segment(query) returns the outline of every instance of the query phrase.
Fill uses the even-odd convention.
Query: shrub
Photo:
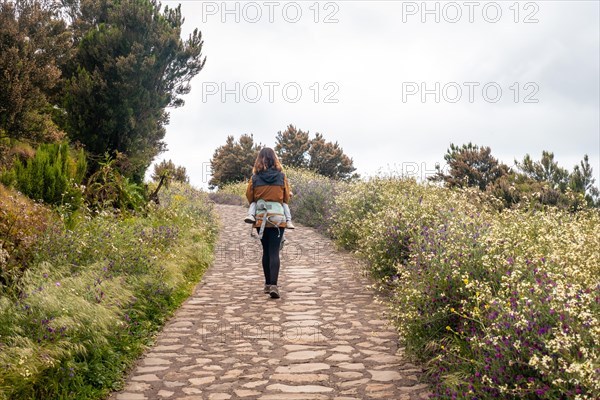
[[[85,192],[86,200],[93,209],[100,210],[107,208],[111,208],[118,209],[122,211],[133,210],[138,210],[147,203],[147,199],[146,192],[144,187],[135,183],[122,175],[117,169],[115,165],[115,160],[106,155],[105,161],[99,163],[97,171],[89,177]]]
[[[209,193],[209,199],[213,201],[218,204],[237,205],[243,206],[246,203],[242,197],[238,195],[230,193],[223,193],[220,191],[217,192]]]
[[[218,191],[209,195],[212,200],[218,203],[223,202],[223,204],[236,204],[247,206],[248,204],[246,197],[246,190],[248,182],[246,181],[240,181],[242,182],[226,184],[221,187],[220,186]]]
[[[596,250],[600,238],[600,213],[590,210],[574,213],[554,208],[543,210],[503,210],[489,197],[477,190],[454,190],[417,184],[407,180],[376,178],[369,181],[350,185],[335,200],[336,211],[330,231],[340,244],[355,251],[367,260],[381,287],[390,290],[391,312],[408,352],[425,364],[433,383],[435,398],[463,398],[546,399],[569,398],[594,399],[600,397],[600,256]]]
[[[104,397],[115,388],[123,372],[140,354],[151,337],[171,313],[189,294],[210,262],[216,234],[212,211],[206,195],[185,185],[175,184],[161,194],[161,206],[150,206],[146,216],[126,215],[107,208],[93,215],[82,212],[72,230],[65,229],[58,224],[47,230],[34,246],[36,257],[13,292],[0,298],[0,399],[63,398],[91,399]]]
[[[25,162],[30,159],[34,158],[36,153],[34,148],[32,148],[30,144],[21,142],[17,142],[10,147],[10,154],[23,162]]]
[[[30,198],[54,205],[67,204],[74,210],[82,204],[81,190],[77,186],[81,184],[86,171],[86,161],[83,150],[75,151],[70,150],[68,144],[44,144],[37,148],[34,158],[30,158],[24,163],[19,159],[15,160],[12,169],[2,174],[0,178],[3,183],[8,186],[13,186]]]
[[[318,228],[321,232],[326,232],[331,214],[332,202],[337,190],[343,187],[343,183],[323,176],[313,172],[301,169],[290,169],[285,171],[293,194],[289,204],[292,217],[305,225]]]
[[[6,290],[12,284],[16,282],[21,275],[29,266],[34,253],[34,246],[39,237],[43,234],[52,219],[52,213],[44,206],[34,202],[19,193],[0,184],[0,241],[0,293]]]

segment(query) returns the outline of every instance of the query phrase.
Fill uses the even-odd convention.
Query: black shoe
[[[252,223],[252,224],[256,222],[256,221],[255,217],[251,215],[247,215],[244,220],[247,223]]]
[[[271,298],[275,299],[280,298],[279,290],[278,289],[277,285],[270,285],[269,293]]]

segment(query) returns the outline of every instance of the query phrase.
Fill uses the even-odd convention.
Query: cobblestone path
[[[375,302],[373,294],[367,287],[369,283],[351,256],[335,250],[330,241],[309,228],[303,227],[287,231],[279,282],[282,297],[274,300],[262,292],[264,281],[260,264],[261,249],[259,241],[250,237],[250,227],[242,221],[245,209],[238,206],[215,205],[223,226],[213,263],[192,295],[176,313],[158,337],[155,345],[146,352],[128,378],[124,390],[111,396],[112,400],[161,399],[271,399],[275,400],[298,399],[385,399],[396,400],[429,398],[428,386],[420,381],[421,369],[405,360],[397,344],[397,333],[385,322],[385,306]]]

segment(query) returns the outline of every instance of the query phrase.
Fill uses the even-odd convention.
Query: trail
[[[272,299],[262,292],[264,281],[260,264],[261,251],[259,242],[249,236],[250,229],[243,221],[245,209],[238,206],[215,205],[223,225],[216,249],[215,260],[192,295],[175,314],[158,337],[156,343],[140,360],[128,378],[124,390],[111,396],[113,400],[164,399],[271,399],[275,400],[298,399],[380,399],[401,400],[430,398],[428,386],[420,382],[421,369],[406,360],[397,345],[397,333],[384,319],[385,306],[376,302],[353,257],[335,249],[330,241],[310,228],[300,226],[286,232],[288,242],[284,248],[279,283],[282,299]]]

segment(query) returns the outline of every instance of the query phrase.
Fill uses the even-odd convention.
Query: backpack
[[[262,239],[265,227],[266,227],[267,223],[277,228],[278,230],[278,237],[280,234],[279,225],[286,221],[282,203],[271,201],[267,201],[260,199],[256,202],[256,218],[261,220],[261,224],[258,236],[259,239]]]

